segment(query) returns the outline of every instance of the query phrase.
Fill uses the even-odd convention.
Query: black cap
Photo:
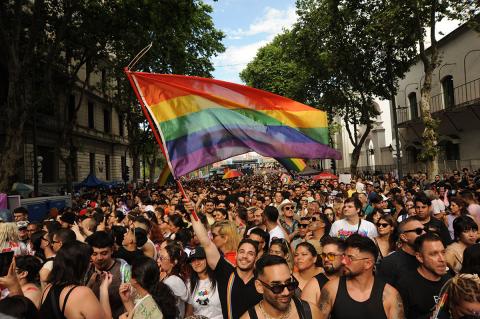
[[[190,262],[194,259],[205,259],[206,257],[205,251],[203,247],[197,247],[191,251],[188,258],[188,262]]]

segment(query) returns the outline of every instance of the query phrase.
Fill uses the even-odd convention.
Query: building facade
[[[480,135],[480,33],[471,29],[466,25],[462,25],[438,41],[441,61],[433,73],[431,107],[433,117],[439,121],[438,134],[439,157],[438,158],[440,171],[449,171],[465,167],[473,169],[480,169],[480,139],[476,138]],[[397,114],[402,154],[402,164],[405,172],[425,171],[425,164],[419,161],[418,157],[422,151],[422,135],[424,128],[421,118],[421,111],[419,106],[421,86],[424,80],[423,63],[418,59],[411,67],[403,79],[398,82],[398,93],[396,97]]]
[[[80,102],[76,116],[76,124],[73,130],[73,139],[77,150],[75,157],[74,183],[82,181],[91,173],[101,180],[108,181],[123,181],[125,167],[132,167],[132,160],[128,151],[129,141],[125,115],[120,112],[112,99],[112,91],[106,88],[111,86],[105,72],[97,70],[91,73],[88,88],[80,101],[80,90],[67,97],[61,97],[64,101],[62,109],[43,108],[36,112],[34,119],[26,124],[22,144],[24,158],[17,167],[18,182],[29,184],[34,184],[34,144],[37,144],[37,156],[39,184],[45,189],[49,188],[53,191],[64,186],[66,181],[65,164],[61,159],[60,152],[66,155],[68,151],[65,147],[57,147],[61,143],[62,123],[71,116]],[[85,67],[80,70],[80,81],[85,79]]]

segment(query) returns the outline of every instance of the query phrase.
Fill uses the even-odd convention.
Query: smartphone
[[[14,253],[13,251],[9,251],[11,252],[6,252],[0,253],[0,276],[6,276],[8,273],[9,268],[11,263],[13,259]]]

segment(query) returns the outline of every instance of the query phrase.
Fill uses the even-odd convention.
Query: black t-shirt
[[[113,257],[115,258],[119,258],[124,260],[129,264],[131,265],[133,261],[134,260],[139,257],[144,256],[143,252],[140,250],[131,251],[127,250],[123,247],[123,246],[119,248],[118,251],[114,252]]]
[[[416,270],[419,264],[415,256],[408,254],[401,249],[383,258],[377,266],[376,269],[376,275],[383,279],[387,283],[391,285],[396,288],[398,284],[399,279],[405,274]]]
[[[452,243],[452,240],[448,229],[445,224],[441,221],[433,217],[431,217],[429,222],[423,224],[425,228],[426,228],[438,234],[441,238],[442,242],[445,247]]]
[[[217,286],[219,290],[219,294],[222,308],[223,317],[229,319],[237,319],[251,307],[255,305],[262,300],[262,296],[258,294],[255,288],[255,278],[252,277],[246,284],[243,281],[238,275],[235,267],[232,265],[222,257],[221,257],[214,271],[215,277],[217,280]],[[231,293],[231,297],[227,295],[229,290],[228,288],[232,284]],[[231,309],[231,317],[229,317],[229,306]],[[230,282],[231,279],[234,282]]]
[[[439,281],[431,281],[426,279],[416,270],[401,277],[398,283],[398,289],[402,297],[403,303],[404,303],[405,317],[411,319],[429,319],[435,306],[439,299],[439,294],[441,289],[450,276],[449,274],[444,275]]]

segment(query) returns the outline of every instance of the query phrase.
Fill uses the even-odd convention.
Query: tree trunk
[[[1,153],[0,166],[0,193],[9,193],[11,190],[11,186],[16,180],[17,173],[16,168],[18,160],[22,157],[22,147],[21,149],[23,138],[22,139],[23,129],[23,124],[21,129],[14,129],[8,128],[7,133],[5,139],[5,144]]]
[[[365,132],[363,132],[362,136],[356,145],[354,145],[350,165],[350,175],[351,173],[353,177],[357,175],[357,171],[358,161],[360,158],[360,152],[362,151],[362,147],[369,134],[372,129],[372,125],[371,124],[367,124],[365,128]]]
[[[157,153],[155,150],[154,153],[152,155],[152,160],[150,161],[148,161],[149,169],[149,177],[150,183],[153,183],[155,178],[157,165]]]
[[[438,174],[438,158],[437,137],[438,121],[433,118],[431,114],[431,107],[430,103],[431,97],[431,90],[432,72],[430,72],[425,74],[425,81],[421,91],[421,104],[422,120],[425,126],[422,136],[423,152],[420,158],[426,162],[427,172],[427,178],[431,179]]]

